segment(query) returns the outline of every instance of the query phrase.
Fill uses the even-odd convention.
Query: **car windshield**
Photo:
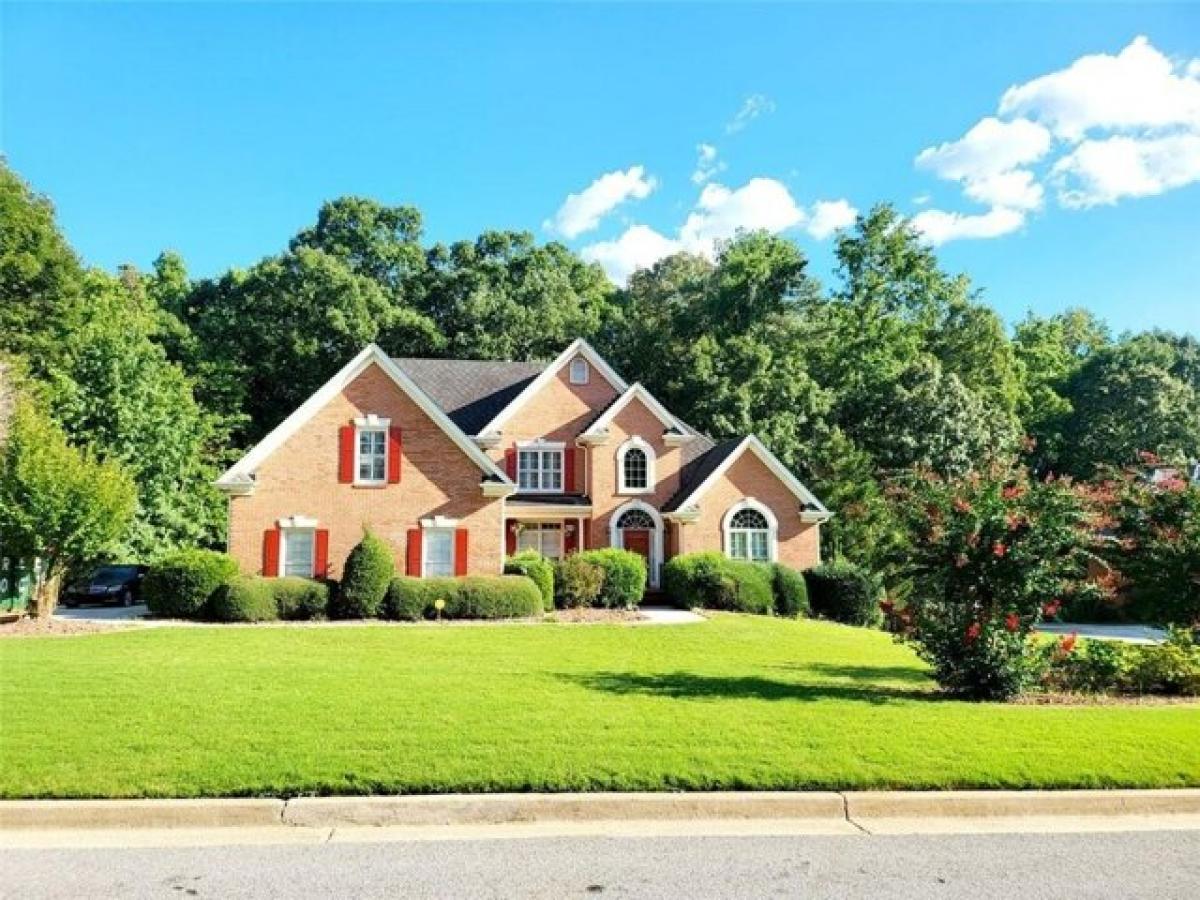
[[[131,579],[136,573],[136,566],[106,566],[94,571],[90,580],[92,584],[103,585],[113,585],[122,583]]]

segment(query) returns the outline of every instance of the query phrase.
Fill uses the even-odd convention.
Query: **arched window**
[[[632,437],[618,449],[619,492],[628,494],[649,493],[654,490],[654,452],[648,443],[639,437]]]
[[[652,530],[656,527],[653,519],[646,511],[636,508],[628,510],[621,515],[617,523],[617,527],[622,530]]]
[[[777,528],[776,521],[770,510],[754,501],[748,499],[737,504],[726,513],[724,524],[726,553],[730,558],[760,562],[774,561]]]

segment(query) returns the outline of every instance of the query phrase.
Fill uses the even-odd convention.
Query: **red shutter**
[[[576,467],[575,448],[567,447],[564,451],[564,467],[563,484],[565,493],[576,493],[577,491],[575,478],[576,474]]]
[[[469,533],[467,529],[460,528],[455,531],[455,576],[466,576],[468,569]]]
[[[348,425],[339,428],[339,456],[338,479],[340,483],[354,483],[354,465],[356,430],[354,426]]]
[[[421,560],[422,554],[421,529],[408,529],[406,568],[407,575],[418,578],[421,574]]]
[[[276,577],[279,573],[280,541],[280,531],[276,528],[264,530],[262,572],[265,577]]]
[[[505,463],[506,473],[511,480],[516,480],[517,476],[517,450],[514,444],[514,446],[505,450]]]
[[[591,541],[590,537],[591,519],[589,518],[583,520],[583,533],[582,533],[580,546],[585,550],[590,548]]]
[[[506,554],[510,556],[515,555],[517,548],[517,522],[514,520],[507,520],[505,532],[506,534]]]
[[[328,529],[317,529],[315,533],[315,551],[314,578],[321,579],[328,577],[328,556],[329,534]]]
[[[575,448],[574,452],[576,455],[576,493],[585,494],[589,491],[586,482],[586,468],[587,460],[586,455],[587,451],[586,448]]]
[[[392,425],[389,429],[388,442],[388,483],[399,483],[401,479],[401,455],[402,443],[401,428]]]
[[[576,522],[564,523],[565,528],[569,529],[564,532],[564,554],[570,554],[576,552],[579,548],[580,533],[579,532],[579,524],[577,520]]]

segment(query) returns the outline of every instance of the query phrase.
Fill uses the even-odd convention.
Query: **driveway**
[[[148,616],[148,609],[144,604],[127,607],[91,605],[72,608],[65,607],[60,604],[55,611],[54,616],[64,620],[88,622],[117,622],[134,620]]]

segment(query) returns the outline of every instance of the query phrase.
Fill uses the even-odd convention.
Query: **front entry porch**
[[[588,549],[588,535],[590,531],[592,507],[586,498],[581,497],[555,498],[515,498],[506,504],[505,535],[505,553],[510,555],[527,550],[533,550],[550,559],[559,559],[578,550]]]

